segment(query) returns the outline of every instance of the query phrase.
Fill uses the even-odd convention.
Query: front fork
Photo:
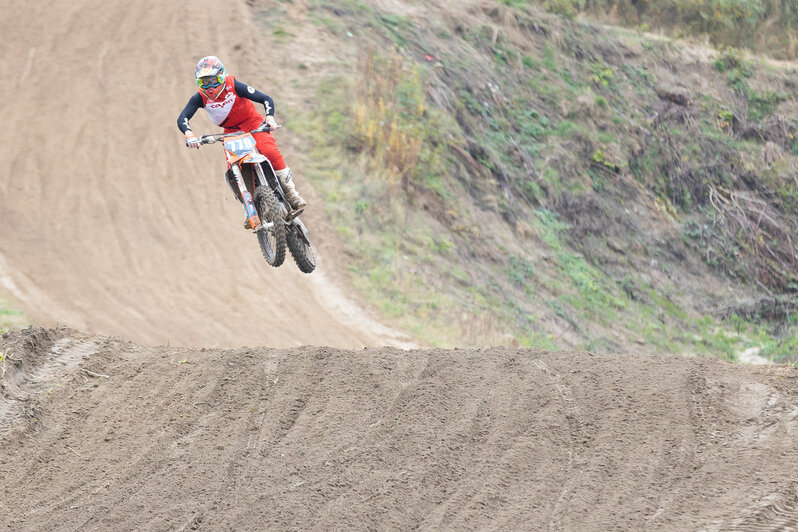
[[[235,163],[231,168],[237,185],[244,204],[245,210],[250,223],[251,228],[255,229],[261,226],[261,221],[256,210],[252,196],[245,186],[242,173],[240,167]]]

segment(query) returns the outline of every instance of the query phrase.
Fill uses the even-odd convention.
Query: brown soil
[[[7,355],[0,426],[0,469],[5,495],[0,500],[0,524],[12,530],[112,530],[399,529],[662,530],[788,530],[798,526],[798,371],[792,368],[737,366],[715,360],[668,357],[609,356],[503,348],[487,350],[411,350],[380,348],[350,351],[324,347],[234,349],[146,348],[114,338],[86,335],[70,330],[31,329],[5,336],[0,347]]]
[[[223,180],[224,156],[219,145],[188,151],[176,126],[177,116],[195,90],[193,72],[197,59],[212,52],[223,57],[229,72],[274,96],[279,120],[290,118],[281,97],[290,91],[274,72],[250,8],[242,1],[223,4],[202,0],[189,6],[178,3],[82,0],[48,5],[12,1],[0,21],[0,31],[11,49],[4,54],[14,76],[3,87],[5,141],[0,144],[0,290],[16,302],[34,324],[65,325],[89,332],[121,336],[145,344],[239,347],[243,345],[361,347],[367,345],[413,346],[413,340],[378,323],[346,296],[336,280],[334,234],[316,201],[303,217],[319,255],[317,271],[307,277],[288,259],[285,266],[275,270],[262,259],[255,237],[241,229],[242,209]],[[302,178],[302,156],[293,149],[290,128],[277,134],[289,163],[295,168],[300,189],[312,200],[316,197]],[[218,132],[201,110],[191,122],[197,133]]]
[[[42,327],[5,334],[0,341],[0,527],[11,530],[485,529],[786,529],[798,527],[798,373],[792,368],[735,366],[712,360],[557,353],[517,349],[400,351],[414,341],[378,322],[345,295],[339,276],[347,264],[336,255],[335,234],[317,205],[305,219],[321,253],[319,271],[305,277],[293,265],[271,270],[260,257],[254,238],[240,230],[240,210],[221,179],[222,155],[216,150],[186,151],[174,121],[192,90],[192,64],[207,52],[224,57],[230,70],[275,96],[300,99],[270,77],[261,34],[246,3],[85,0],[39,4],[10,0],[0,20],[11,86],[3,84],[5,140],[0,146],[0,289]],[[301,152],[286,130],[284,146],[304,192],[315,197],[301,177]],[[199,132],[212,129],[200,115],[192,121]]]

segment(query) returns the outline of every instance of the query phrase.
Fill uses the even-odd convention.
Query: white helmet
[[[216,99],[223,89],[226,77],[225,67],[218,57],[214,56],[205,56],[197,64],[195,71],[196,82],[199,87],[201,92],[206,95],[209,99]]]

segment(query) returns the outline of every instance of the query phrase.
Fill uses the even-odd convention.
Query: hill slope
[[[798,525],[798,370],[785,367],[745,367],[716,360],[538,351],[519,349],[401,351],[394,349],[339,350],[330,348],[236,349],[146,348],[116,339],[60,330],[33,329],[3,336],[0,351],[7,353],[0,414],[0,473],[7,496],[0,498],[0,526],[17,530],[64,529],[163,529],[186,530],[319,528],[415,528],[592,530],[623,529],[784,529]]]
[[[316,43],[316,62],[297,57],[302,74],[294,80],[295,87],[317,87],[297,128],[308,140],[308,173],[345,245],[353,284],[398,324],[435,346],[517,345],[550,348],[580,348],[603,352],[663,352],[721,356],[733,361],[745,348],[760,348],[765,356],[788,362],[798,355],[798,215],[794,64],[774,64],[730,50],[720,52],[640,33],[556,17],[519,2],[478,1],[410,3],[308,0],[288,3],[254,2],[256,12],[279,13],[278,22],[261,24],[279,52],[290,58],[298,44]]]
[[[612,352],[663,352],[718,355],[733,361],[748,348],[785,362],[798,356],[796,213],[795,99],[790,94],[790,67],[774,67],[730,52],[723,54],[547,15],[517,3],[431,2],[423,9],[405,2],[254,1],[234,5],[236,22],[207,18],[179,7],[87,2],[45,10],[13,9],[1,24],[16,46],[11,55],[19,104],[6,113],[15,136],[0,148],[4,169],[0,192],[4,231],[0,246],[0,326],[21,321],[9,307],[25,311],[33,323],[67,325],[145,342],[187,345],[409,345],[410,340],[373,321],[376,313],[429,344],[444,346],[516,345]],[[173,118],[192,91],[190,68],[197,56],[211,51],[225,57],[230,71],[275,95],[280,120],[288,124],[279,139],[312,205],[306,220],[320,255],[320,269],[308,279],[288,266],[276,271],[264,267],[251,236],[235,230],[239,208],[219,179],[220,153],[187,153],[173,127]],[[154,68],[158,71],[146,88],[127,82],[131,73]],[[66,138],[47,133],[55,115]],[[41,213],[47,213],[48,230],[33,232]],[[195,129],[212,129],[204,116],[196,117]],[[133,48],[115,37],[136,34]],[[81,75],[66,87],[60,80],[76,72]],[[247,324],[257,314],[263,326]]]
[[[3,109],[14,136],[0,145],[0,285],[36,324],[64,323],[75,328],[33,328],[1,335],[0,347],[0,527],[9,529],[194,530],[285,528],[780,529],[798,526],[798,374],[792,366],[743,367],[712,359],[603,354],[510,347],[412,350],[362,346],[409,345],[413,341],[376,321],[341,292],[351,282],[396,325],[437,343],[581,346],[646,353],[671,347],[666,339],[726,342],[700,305],[689,304],[696,286],[718,295],[760,295],[701,262],[694,238],[683,244],[669,190],[653,190],[620,167],[621,142],[608,134],[632,126],[608,114],[624,101],[602,90],[620,70],[587,67],[626,49],[580,38],[604,30],[549,18],[535,24],[506,4],[467,2],[236,1],[224,4],[227,17],[218,16],[218,4],[82,0],[39,7],[14,1],[0,23],[8,47],[15,105]],[[221,154],[185,151],[173,121],[192,90],[191,65],[206,52],[222,55],[235,75],[271,92],[288,126],[280,140],[312,205],[307,220],[323,262],[309,278],[288,267],[273,271],[264,264],[251,237],[241,232],[239,209],[220,180]],[[675,125],[694,131],[689,114],[635,69],[642,101],[655,97],[662,139],[688,138]],[[508,102],[493,77],[494,62],[538,92],[566,78],[594,83],[585,97],[552,88],[540,100]],[[349,92],[353,78],[389,91],[410,128],[377,137],[369,111],[380,110],[379,91]],[[503,152],[516,137],[502,133],[517,106],[526,111],[517,152]],[[507,64],[508,38],[540,32],[546,38],[523,41],[532,47]],[[682,52],[664,44],[650,66],[665,73]],[[723,127],[715,141],[733,155],[741,121]],[[635,204],[609,225],[596,225],[620,198]],[[631,220],[641,240],[610,242]],[[702,61],[689,72],[693,81],[718,68]],[[785,148],[771,141],[771,153],[792,164]],[[412,173],[434,160],[447,163],[434,171]],[[628,53],[645,58],[643,44],[631,42]],[[639,276],[604,276],[648,266]],[[532,140],[543,157],[526,158]],[[765,155],[754,141],[752,160]]]
[[[244,1],[226,5],[227,16],[218,16],[215,2],[200,2],[187,6],[157,2],[83,1],[32,6],[13,1],[0,21],[0,30],[7,39],[9,67],[19,75],[2,89],[5,101],[15,100],[4,111],[4,125],[13,133],[0,147],[0,289],[35,324],[72,326],[86,331],[114,334],[145,343],[201,346],[262,344],[283,347],[311,344],[350,347],[369,345],[411,345],[409,340],[381,325],[355,305],[336,281],[334,247],[324,235],[330,232],[318,203],[305,219],[319,254],[319,270],[310,277],[300,274],[291,262],[275,271],[260,256],[256,240],[240,228],[241,209],[223,181],[224,155],[218,146],[188,153],[175,120],[194,91],[193,68],[199,58],[212,52],[224,57],[230,72],[272,94],[280,106],[281,88],[268,79],[268,57],[259,52],[266,47]],[[301,176],[301,160],[290,147],[290,134],[281,137],[288,158]],[[191,123],[199,133],[217,131],[201,111]]]

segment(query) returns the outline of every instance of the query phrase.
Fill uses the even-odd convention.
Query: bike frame
[[[236,132],[223,134],[205,135],[200,137],[201,144],[212,144],[219,141],[224,140],[225,153],[244,205],[245,210],[251,227],[255,232],[270,228],[274,223],[262,223],[255,207],[253,199],[244,182],[243,175],[240,164],[252,164],[259,182],[257,186],[267,186],[268,182],[260,163],[269,160],[258,151],[252,133],[267,132],[282,126],[271,127],[266,124],[264,127],[248,132]],[[280,195],[284,195],[281,188]]]
[[[312,273],[317,266],[307,229],[299,218],[300,211],[293,209],[287,199],[282,186],[268,158],[259,152],[253,134],[261,132],[269,132],[282,126],[265,124],[250,132],[241,131],[208,135],[204,135],[199,138],[201,144],[211,144],[223,140],[230,174],[226,177],[232,188],[232,176],[245,209],[249,226],[256,234],[263,254],[269,264],[275,267],[282,265],[287,248],[290,252],[302,273]],[[245,186],[251,176],[243,171],[245,164],[252,165],[252,192]],[[266,172],[261,164],[269,161],[270,172]],[[270,222],[263,223],[258,212],[258,207],[262,210],[261,214]],[[253,195],[258,199],[259,203],[256,207]]]

